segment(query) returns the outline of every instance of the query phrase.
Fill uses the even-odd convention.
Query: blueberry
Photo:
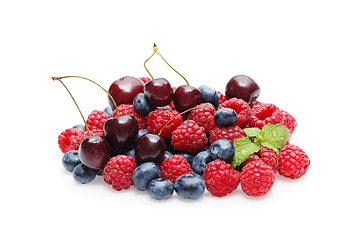
[[[137,166],[138,166],[138,164],[135,154],[135,147],[131,147],[133,148],[127,148],[124,150],[123,150],[122,154],[128,156],[132,157],[132,159],[133,157],[135,161]]]
[[[161,175],[160,168],[153,162],[145,162],[137,167],[133,173],[132,179],[134,186],[134,187],[140,191],[145,191],[147,187],[148,184],[152,179],[161,177]]]
[[[233,109],[229,108],[222,108],[218,110],[217,110],[214,115],[214,119],[215,123],[219,126],[230,126],[234,124],[237,120],[237,114]]]
[[[216,160],[210,155],[212,154],[208,151],[201,151],[194,157],[192,166],[193,172],[200,175],[201,176],[203,176],[204,172],[204,170],[209,162]]]
[[[220,159],[225,161],[228,163],[230,163],[231,162],[234,155],[235,151],[234,147],[230,141],[226,139],[219,139],[215,141],[210,145],[210,150],[211,156],[215,159]]]
[[[80,129],[78,130],[84,131],[85,129],[84,125],[80,124],[76,124],[78,125],[73,126],[73,128]]]
[[[147,187],[147,191],[151,197],[158,200],[162,200],[170,198],[173,194],[174,190],[174,187],[171,181],[167,179],[161,178],[154,178],[148,183]]]
[[[203,85],[198,88],[202,95],[202,101],[203,103],[210,102],[212,105],[217,106],[219,101],[219,96],[216,90],[206,85]]]
[[[171,152],[167,151],[166,150],[163,158],[159,164],[160,166],[162,162],[169,157],[173,156],[173,154]]]
[[[202,196],[205,190],[205,182],[203,178],[199,175],[194,173],[187,173],[182,175],[176,179],[174,184],[174,188],[178,196],[185,199],[189,199],[193,200],[197,199]]]
[[[73,177],[75,181],[79,183],[84,184],[88,183],[94,180],[96,176],[97,170],[88,168],[83,164],[81,163],[76,166],[73,171]]]
[[[178,155],[182,155],[188,162],[191,167],[193,164],[193,156],[187,153],[181,153]]]
[[[135,139],[135,143],[137,140],[138,139],[143,135],[147,133],[148,133],[150,132],[146,129],[140,129],[138,132],[138,134],[136,138]]]
[[[81,163],[77,150],[73,150],[64,154],[63,158],[62,159],[62,164],[65,169],[70,172],[73,172],[74,168],[79,164]]]
[[[106,113],[111,117],[113,116],[113,110],[109,107],[107,107],[102,111]]]
[[[133,100],[133,105],[136,111],[137,112],[142,115],[145,116],[147,116],[149,112],[150,112],[155,109],[156,109],[156,106],[151,103],[151,102],[147,100],[144,93],[138,93]]]

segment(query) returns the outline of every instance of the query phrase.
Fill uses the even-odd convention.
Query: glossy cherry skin
[[[261,91],[259,86],[254,80],[247,76],[243,75],[237,75],[230,79],[226,86],[225,93],[227,99],[230,99],[234,97],[237,98],[242,99],[249,104],[259,96]]]
[[[132,145],[138,134],[138,123],[135,117],[131,115],[121,115],[123,116],[109,118],[104,124],[103,130],[104,136],[108,141],[111,147],[115,149],[123,149]]]
[[[166,147],[164,140],[159,136],[155,134],[148,133],[143,135],[136,141],[135,146],[135,155],[139,165],[146,162],[154,162],[157,164],[159,164],[163,158],[165,153]]]
[[[173,89],[169,81],[164,78],[158,78],[150,81],[145,84],[144,89],[144,93],[146,98],[153,104],[160,107],[165,106],[170,104],[173,99]]]
[[[196,88],[192,86],[188,85],[182,85],[175,89],[173,102],[175,107],[178,112],[182,112],[198,105],[201,104],[202,100],[202,95],[200,91]]]
[[[132,104],[134,98],[138,93],[142,93],[144,90],[144,84],[140,79],[133,77],[129,76],[125,76],[125,77],[118,79],[120,80],[115,80],[110,86],[109,91],[108,89],[109,94],[113,97],[115,101],[118,106],[121,104]],[[114,111],[115,107],[109,96],[108,98],[109,105]]]
[[[105,166],[106,163],[110,160],[111,154],[111,148],[109,143],[105,137],[101,136],[92,136],[90,137],[85,139],[80,145],[78,152],[80,160],[83,164],[89,168],[94,169],[99,169]]]

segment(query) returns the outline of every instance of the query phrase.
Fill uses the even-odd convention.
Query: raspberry
[[[238,186],[240,182],[240,172],[234,170],[231,165],[220,159],[216,159],[208,164],[204,171],[204,178],[207,190],[214,196],[222,197],[234,191]]]
[[[292,134],[297,126],[297,122],[296,119],[287,112],[283,110],[281,110],[281,111],[283,115],[282,123],[281,124]]]
[[[262,146],[260,146],[260,150],[256,153],[250,156],[247,160],[242,163],[243,166],[245,166],[249,163],[256,160],[261,160],[266,164],[272,168],[275,174],[278,170],[278,155],[272,150]],[[256,158],[251,156],[255,155],[258,157]]]
[[[139,77],[140,80],[145,84],[150,81],[151,81],[151,79],[147,77]]]
[[[103,174],[104,180],[107,184],[112,185],[113,188],[118,191],[129,188],[133,185],[132,181],[132,177],[133,173],[136,168],[136,164],[134,158],[133,158],[129,156],[121,155],[117,155],[109,160],[109,161],[105,166],[103,170]]]
[[[133,105],[131,104],[121,104],[118,108],[120,116],[125,115],[132,115],[137,119],[139,127],[139,130],[148,128],[147,127],[146,118],[146,116],[143,116],[136,112],[136,111]],[[112,118],[113,117],[117,117],[118,116],[117,111],[118,110],[114,109]]]
[[[240,138],[246,136],[246,133],[237,125],[231,125],[233,126],[225,127],[214,127],[210,132],[210,138],[209,136],[210,143],[212,143],[217,140],[220,139],[226,139],[230,141],[232,143],[238,138]]]
[[[103,130],[103,126],[105,122],[110,116],[106,113],[102,111],[95,110],[91,112],[91,113],[88,117],[86,121],[87,124],[90,130],[97,129]]]
[[[160,166],[161,176],[163,178],[165,178],[169,180],[174,184],[175,180],[180,176],[186,173],[191,173],[191,168],[189,164],[185,158],[181,155],[173,155],[162,162]]]
[[[208,134],[210,130],[216,126],[217,126],[215,122],[214,121],[214,115],[216,111],[215,107],[210,103],[203,103],[198,105],[195,109],[193,109],[187,119],[190,120],[194,120],[200,127],[204,127],[205,129],[205,133]]]
[[[269,192],[272,187],[275,180],[275,174],[271,167],[267,165],[262,161],[253,161],[246,165],[242,170],[240,177],[240,184],[242,189],[247,195],[255,197],[262,196]]]
[[[149,133],[158,134],[162,129],[165,125],[167,123],[168,123],[161,133],[160,136],[164,139],[170,139],[171,137],[172,132],[181,124],[183,119],[181,115],[177,117],[174,119],[169,123],[168,122],[177,115],[179,114],[177,111],[169,109],[155,109],[148,114],[147,119],[147,129]]]
[[[91,137],[92,136],[103,136],[103,130],[98,129],[94,128],[96,129],[90,130]],[[89,134],[87,130],[85,130],[81,136],[80,141],[80,143],[84,140],[89,137]]]
[[[269,123],[274,124],[282,123],[283,115],[280,109],[273,104],[267,103],[259,103],[251,110],[249,123],[250,122],[251,127],[256,127],[260,129],[265,125]]]
[[[83,133],[84,132],[80,130],[75,128],[71,128],[63,131],[58,137],[58,143],[59,147],[63,153],[65,153],[72,150],[78,150],[80,143],[80,139]]]
[[[303,150],[297,146],[291,144],[284,146],[279,152],[279,166],[278,170],[279,174],[285,177],[293,179],[296,179],[304,175],[309,168],[310,162],[309,158]]]
[[[217,92],[219,96],[218,106],[219,105],[220,105],[227,100],[225,95],[223,94],[219,91],[217,91]]]
[[[205,128],[199,126],[195,121],[191,120],[185,120],[172,134],[172,139],[171,144],[177,149],[181,151],[192,153],[195,153],[205,149],[205,148],[207,144],[208,140],[205,133]]]
[[[236,98],[232,98],[222,103],[219,109],[224,108],[230,108],[234,110],[237,114],[237,123],[241,128],[245,128],[249,120],[251,110],[250,107],[244,100]]]

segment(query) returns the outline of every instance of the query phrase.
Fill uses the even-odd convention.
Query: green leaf
[[[259,132],[263,131],[258,128],[246,128],[244,129],[243,129],[245,133],[249,136],[254,137],[259,135]]]
[[[262,146],[272,150],[278,155],[279,153],[279,151],[275,144],[271,139],[267,138],[265,138],[265,140],[264,138],[262,142],[259,143],[262,145]]]
[[[259,151],[260,149],[260,144],[258,143],[254,143],[249,139],[247,137],[243,137],[235,140],[233,143],[235,149],[235,153],[231,164],[233,168],[237,167],[238,166],[243,162],[251,155],[254,153]]]
[[[272,140],[272,142],[277,149],[281,149],[285,145],[288,140],[290,136],[290,134],[288,130],[283,126],[280,124],[275,124],[275,125],[268,123],[270,124],[265,125],[262,129],[263,130],[265,134],[263,139],[262,140],[263,143],[264,141],[270,143]],[[266,141],[264,140],[267,139]]]

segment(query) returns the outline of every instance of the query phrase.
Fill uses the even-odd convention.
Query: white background
[[[360,20],[358,1],[218,1],[97,1],[2,1],[0,5],[0,54],[2,150],[1,197],[1,234],[7,239],[138,239],[193,239],[197,238],[228,239],[359,239],[359,152],[358,102],[360,50],[359,24]],[[154,41],[158,45],[160,53],[195,87],[205,84],[224,92],[226,83],[234,75],[242,74],[250,76],[262,87],[259,101],[270,102],[287,111],[297,119],[298,125],[291,142],[305,150],[311,161],[310,170],[301,178],[294,181],[277,176],[272,190],[262,198],[247,197],[240,188],[227,197],[217,198],[207,192],[197,201],[182,200],[176,194],[168,201],[155,201],[145,192],[138,192],[133,188],[119,193],[104,183],[101,177],[87,185],[77,184],[61,164],[62,154],[57,145],[57,136],[65,129],[83,122],[74,104],[60,83],[51,80],[51,76],[79,75],[96,81],[107,89],[114,80],[124,76],[148,76],[142,64],[151,54]],[[95,109],[102,110],[107,106],[107,98],[104,92],[91,83],[80,79],[65,79],[85,116]],[[166,77],[175,87],[185,82],[156,55],[147,65],[154,77]]]

